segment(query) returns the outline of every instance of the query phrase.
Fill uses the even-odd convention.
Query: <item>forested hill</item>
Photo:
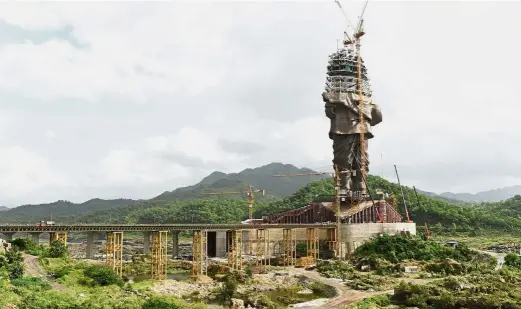
[[[281,198],[291,195],[300,188],[314,180],[324,178],[320,176],[272,177],[277,174],[295,174],[310,173],[314,171],[306,168],[298,168],[290,164],[273,163],[252,169],[246,169],[238,173],[227,174],[220,172],[213,172],[198,183],[194,185],[165,192],[154,198],[149,202],[126,199],[105,200],[99,199],[93,199],[83,203],[74,203],[62,200],[51,203],[32,205],[25,205],[14,208],[1,209],[0,223],[32,223],[42,220],[50,220],[51,216],[58,221],[79,219],[81,215],[97,211],[114,211],[117,207],[118,211],[129,206],[147,204],[162,204],[158,201],[169,201],[199,199],[209,197],[204,193],[228,192],[233,191],[243,193],[236,195],[227,195],[232,199],[239,199],[244,200],[249,184],[266,191],[266,196],[256,196],[257,201]]]
[[[521,231],[521,195],[500,203],[490,203],[479,205],[451,204],[446,201],[419,194],[417,199],[412,188],[405,187],[404,191],[408,208],[412,219],[420,226],[426,222],[432,230],[438,233],[458,233],[479,234],[486,231],[517,232]],[[247,218],[247,202],[243,200],[224,198],[211,198],[213,199],[176,201],[148,201],[115,211],[95,212],[78,218],[84,222],[106,222],[110,219],[115,223],[185,223],[189,222],[212,223],[229,223],[238,222]],[[254,213],[256,218],[286,210],[301,207],[312,201],[316,196],[333,194],[333,185],[331,179],[321,179],[313,182],[303,187],[291,196],[281,199],[254,203]],[[377,176],[369,176],[368,181],[369,186],[373,192],[377,188],[400,197],[400,189],[398,185],[387,181]],[[397,210],[404,214],[403,202],[398,198]]]
[[[326,177],[312,176],[284,177],[274,177],[274,175],[285,174],[302,174],[315,172],[307,168],[298,168],[290,164],[274,163],[270,164],[255,168],[246,169],[238,173],[233,173],[227,174],[220,172],[214,172],[196,184],[191,186],[179,188],[172,191],[165,192],[153,199],[156,200],[174,200],[192,198],[200,198],[204,193],[228,191],[245,192],[250,184],[254,185],[256,188],[265,190],[268,197],[287,197],[294,193],[303,186],[314,180]]]

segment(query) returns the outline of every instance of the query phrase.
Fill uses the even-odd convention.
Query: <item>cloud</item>
[[[214,170],[231,172],[276,161],[323,169],[331,165],[332,149],[320,94],[324,87],[327,56],[335,50],[344,25],[341,14],[333,2],[135,3],[9,3],[0,3],[0,148],[21,149],[35,158],[41,175],[53,175],[48,181],[37,177],[25,185],[25,168],[11,168],[9,174],[19,181],[6,181],[2,190],[11,192],[7,203],[43,202],[50,198],[84,200],[94,197],[145,197],[193,183]],[[520,91],[518,85],[521,45],[516,38],[521,27],[516,3],[375,2],[369,4],[366,13],[366,34],[363,39],[362,51],[373,85],[374,99],[382,108],[385,120],[374,129],[375,137],[369,144],[372,172],[394,179],[393,164],[398,165],[402,183],[433,191],[476,191],[516,184],[519,171],[516,155],[521,150],[515,141],[521,138],[521,131],[516,129]],[[352,19],[358,14],[362,3],[342,3]]]

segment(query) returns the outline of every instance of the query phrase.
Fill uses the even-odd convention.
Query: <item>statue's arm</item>
[[[330,103],[326,103],[325,106],[325,112],[326,116],[330,119],[334,119],[335,117],[335,109],[334,105]]]
[[[371,110],[371,126],[374,126],[382,122],[382,115],[381,110],[379,106],[375,104],[373,104]]]

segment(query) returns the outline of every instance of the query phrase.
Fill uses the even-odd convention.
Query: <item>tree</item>
[[[24,264],[20,261],[16,261],[9,265],[9,275],[10,279],[19,279],[23,277],[24,271]]]
[[[61,242],[57,240],[53,240],[55,241],[52,241],[49,249],[49,257],[54,258],[59,258],[66,257],[68,253],[67,250],[66,245]]]
[[[222,303],[224,304],[230,302],[236,292],[238,284],[237,280],[233,274],[229,274],[225,276],[223,284],[221,287],[220,292],[220,296],[219,294]]]
[[[105,286],[118,283],[118,278],[116,274],[113,269],[107,266],[103,265],[92,265],[85,269],[84,272],[85,276],[89,277],[89,278],[93,279],[94,283],[101,286]]]

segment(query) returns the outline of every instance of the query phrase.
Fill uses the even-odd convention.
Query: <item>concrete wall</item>
[[[343,245],[343,253],[347,254],[353,251],[364,242],[377,235],[382,233],[395,234],[399,233],[403,231],[407,231],[414,235],[416,234],[416,223],[362,223],[360,224],[342,224],[341,229],[341,241]],[[269,229],[269,244],[271,254],[276,254],[282,251],[283,229]],[[222,231],[217,231],[216,252],[217,257],[224,257],[226,254],[226,232]],[[295,229],[297,242],[306,242],[306,229]],[[243,254],[248,254],[248,231],[243,231]],[[327,236],[327,229],[319,229],[319,236],[320,240],[326,240]],[[256,254],[256,231],[252,229],[253,250],[253,254]]]
[[[386,233],[393,235],[402,232],[408,232],[414,236],[416,233],[416,223],[363,223],[361,224],[343,224],[341,227],[341,241],[343,245],[343,253],[350,254],[359,246],[371,238],[379,234]]]

